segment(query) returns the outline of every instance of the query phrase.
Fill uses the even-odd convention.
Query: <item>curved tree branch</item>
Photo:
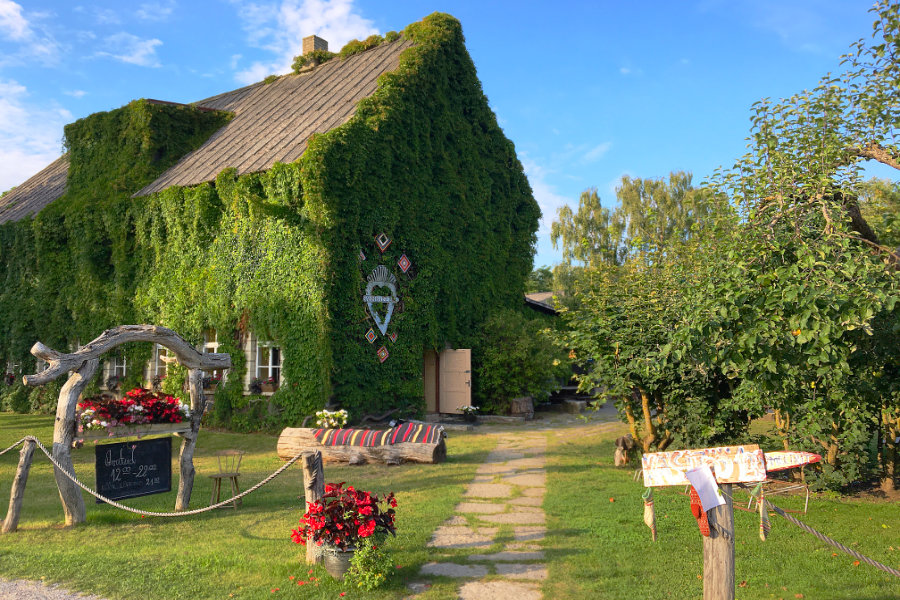
[[[191,369],[211,370],[232,368],[230,354],[220,353],[202,353],[170,329],[161,326],[145,325],[122,325],[105,331],[95,339],[74,353],[66,354],[54,350],[39,342],[35,343],[30,352],[35,356],[48,362],[49,366],[39,374],[23,376],[23,380],[26,385],[35,386],[47,383],[67,372],[78,369],[88,360],[97,359],[104,353],[124,343],[131,342],[151,342],[159,344],[175,352],[178,362]]]

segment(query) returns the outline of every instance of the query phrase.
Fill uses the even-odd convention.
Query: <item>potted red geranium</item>
[[[354,552],[369,538],[385,537],[388,533],[395,535],[395,508],[397,504],[393,491],[383,498],[365,491],[357,490],[350,486],[344,488],[344,482],[336,484],[329,483],[325,485],[325,493],[321,499],[313,503],[308,503],[308,510],[300,520],[300,527],[292,530],[291,536],[294,542],[305,545],[309,541],[325,548],[325,569],[336,579],[341,579],[349,567]]]

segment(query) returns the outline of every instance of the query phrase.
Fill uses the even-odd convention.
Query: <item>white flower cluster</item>
[[[470,405],[466,406],[463,406],[458,409],[465,414],[473,414],[479,410],[479,408],[475,406]]]
[[[190,404],[183,402],[179,402],[179,412],[181,412],[185,420],[187,420],[191,418],[192,413],[191,409]]]
[[[87,409],[80,413],[80,422],[84,430],[97,430],[104,429],[110,425],[107,421],[96,418],[94,409]]]
[[[321,428],[336,429],[344,427],[347,423],[349,419],[349,413],[344,409],[336,411],[323,410],[315,412],[316,419],[317,417],[316,425]]]

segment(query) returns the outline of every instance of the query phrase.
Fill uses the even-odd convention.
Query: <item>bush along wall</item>
[[[40,291],[74,273],[84,280],[77,291],[55,301],[45,293],[39,297],[53,317],[46,322],[33,316],[40,305],[30,300],[2,332],[5,352],[21,351],[38,339],[62,346],[76,338],[87,341],[112,324],[143,321],[167,325],[189,338],[212,326],[219,332],[220,351],[232,353],[233,368],[228,383],[217,391],[215,423],[247,429],[296,425],[333,395],[356,417],[400,407],[413,414],[423,411],[423,351],[429,349],[472,347],[480,325],[494,308],[518,306],[530,270],[539,211],[511,142],[502,133],[482,91],[457,21],[437,13],[407,28],[401,36],[416,42],[401,55],[399,68],[381,77],[376,93],[360,103],[356,115],[345,124],[313,139],[298,162],[239,177],[232,169],[222,172],[214,182],[131,200],[128,196],[154,176],[132,181],[118,172],[102,175],[109,184],[91,211],[51,205],[35,219],[0,228],[5,278],[37,280]],[[242,383],[247,367],[241,344],[248,332],[281,345],[284,383],[261,411],[259,403],[243,396]],[[387,321],[388,303],[364,303],[370,278],[380,265],[392,277],[396,301],[384,333],[375,321]],[[82,244],[74,260],[64,250],[77,231],[94,242]],[[377,285],[369,295],[391,297],[390,285]],[[219,127],[227,115],[201,113]],[[73,164],[86,156],[72,151],[75,135],[69,149]],[[10,299],[0,291],[0,307]],[[144,159],[157,156],[154,147]]]

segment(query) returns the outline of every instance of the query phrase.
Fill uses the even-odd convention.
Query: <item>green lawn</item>
[[[656,488],[654,495],[657,518],[658,542],[651,542],[649,529],[643,524],[642,486],[632,481],[632,471],[613,467],[613,436],[557,434],[550,450],[549,492],[544,507],[548,514],[550,577],[545,589],[545,598],[667,598],[690,599],[702,597],[702,539],[682,488]],[[776,515],[770,516],[772,529],[765,543],[758,538],[759,515],[735,510],[736,575],[738,599],[799,598],[837,600],[884,600],[900,598],[900,579],[867,565],[854,566],[854,558],[830,547]],[[832,538],[888,566],[900,570],[900,507],[895,503],[881,503],[811,497],[808,515],[794,515],[800,520]],[[770,501],[785,509],[802,509],[802,497],[771,496]],[[747,494],[737,491],[737,505],[747,508]]]
[[[311,577],[302,561],[303,548],[290,542],[289,532],[301,515],[302,475],[297,466],[246,499],[241,510],[227,508],[188,519],[142,518],[87,500],[88,523],[74,528],[61,528],[62,513],[48,461],[36,453],[18,533],[0,537],[0,575],[10,578],[46,579],[64,583],[67,587],[116,599],[337,598],[343,590],[348,598],[400,598],[410,595],[404,584],[416,580],[419,568],[434,557],[425,545],[436,527],[449,517],[477,467],[496,442],[496,434],[450,432],[447,463],[432,465],[342,467],[326,465],[326,478],[374,491],[396,491],[398,499],[398,537],[390,542],[399,568],[390,588],[370,594],[341,587],[317,567]],[[544,506],[548,519],[548,536],[544,543],[550,575],[544,587],[545,598],[697,598],[702,596],[702,541],[682,490],[671,488],[656,491],[659,542],[653,543],[642,521],[641,485],[632,481],[632,471],[612,467],[613,439],[622,431],[592,425],[548,432],[548,491]],[[759,541],[757,515],[736,511],[737,566],[738,598],[783,598],[885,600],[900,598],[900,580],[841,554],[773,514],[769,541]],[[895,569],[900,567],[900,507],[896,504],[815,497],[802,521]],[[241,486],[248,487],[283,464],[275,455],[275,436],[201,432],[195,463],[198,471],[191,508],[203,506],[209,501],[210,482],[204,475],[215,471],[214,452],[227,447],[246,450]],[[52,417],[0,414],[0,450],[29,432],[48,444],[52,439]],[[6,506],[18,453],[0,456],[0,504]],[[173,492],[125,501],[128,505],[155,510],[172,510]],[[77,472],[86,483],[93,484],[93,450],[88,448],[75,452]],[[441,600],[455,597],[456,582],[441,577],[423,598]],[[801,499],[774,497],[775,503],[786,508],[800,508]]]
[[[298,587],[297,578],[309,581],[308,567],[303,563],[304,549],[290,540],[290,529],[297,526],[301,513],[302,473],[298,465],[245,499],[239,511],[228,507],[193,517],[170,519],[141,517],[96,503],[86,493],[87,523],[70,529],[62,528],[62,511],[49,463],[38,449],[29,479],[18,532],[0,537],[0,575],[10,578],[44,579],[65,583],[68,588],[113,598],[170,599],[336,598],[343,589],[319,567],[312,575],[318,579]],[[351,467],[326,465],[327,481],[347,481],[361,489],[380,492],[395,491],[398,499],[397,537],[389,542],[399,568],[391,586],[375,594],[346,589],[346,598],[397,598],[408,594],[405,585],[428,559],[427,542],[433,530],[449,516],[475,470],[495,442],[490,437],[450,433],[448,460],[440,465],[416,465]],[[205,474],[216,472],[214,452],[228,447],[247,451],[241,470],[242,489],[257,482],[284,463],[275,455],[276,436],[220,433],[201,430],[195,461],[197,470],[191,508],[206,506],[212,486]],[[23,416],[0,413],[0,450],[28,432],[47,444],[52,441],[52,417]],[[0,504],[6,507],[19,453],[14,451],[0,457]],[[157,511],[172,511],[175,491],[124,501],[130,506]],[[90,486],[94,483],[92,447],[73,452],[78,476]],[[177,489],[177,444],[173,444],[173,490]],[[436,591],[445,590],[449,598],[450,585],[438,585]]]

